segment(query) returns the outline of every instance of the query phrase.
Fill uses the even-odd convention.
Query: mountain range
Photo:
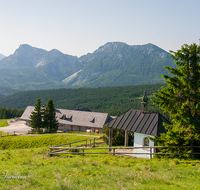
[[[162,66],[170,66],[175,67],[173,60],[169,57],[169,53],[158,47],[152,44],[140,45],[130,45],[120,42],[109,42],[100,47],[92,53],[89,53],[80,57],[64,54],[56,49],[49,51],[33,47],[27,44],[20,45],[18,49],[11,55],[0,60],[0,86],[8,87],[19,90],[25,90],[65,88],[94,87],[117,86],[123,86],[145,84],[162,83],[163,81],[161,74],[167,74],[167,72]]]
[[[0,53],[0,60],[1,60],[7,56],[4,56],[4,55]]]

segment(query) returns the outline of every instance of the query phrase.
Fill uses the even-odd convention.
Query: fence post
[[[70,149],[71,147],[71,142],[69,145]]]
[[[113,148],[113,155],[115,155],[115,148]]]
[[[95,146],[95,137],[93,140],[93,146]]]
[[[152,159],[152,148],[150,148],[150,159]]]
[[[84,154],[84,148],[83,150],[83,156]]]
[[[87,138],[86,140],[86,148],[87,146]]]
[[[113,132],[113,128],[109,128],[109,147],[111,147],[112,147],[112,138]],[[109,150],[109,152],[111,152],[111,148]]]

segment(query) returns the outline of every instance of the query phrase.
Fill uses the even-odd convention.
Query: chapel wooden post
[[[128,146],[128,130],[125,130],[125,145],[123,146]]]
[[[109,128],[109,147],[112,147],[112,138],[113,128]],[[111,149],[108,150],[111,152]]]

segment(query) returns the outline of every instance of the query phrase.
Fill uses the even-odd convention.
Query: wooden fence
[[[0,132],[0,137],[7,136],[11,136],[19,134],[23,134],[26,132],[24,131],[14,131],[12,132]]]
[[[62,148],[60,149],[64,148],[68,148],[66,147],[60,147],[63,146],[69,145],[69,147],[70,149],[73,143],[74,144],[81,142],[85,142],[85,144],[81,145],[80,144],[81,148],[83,146],[87,147],[88,145],[90,147],[95,146],[95,141],[96,143],[95,139],[97,138],[89,139],[85,138],[87,139],[72,142],[64,144],[54,146],[52,147],[56,147],[56,149]],[[76,148],[78,148],[78,146],[76,147]],[[71,149],[74,149],[75,147],[73,148]]]
[[[170,147],[162,146],[152,146],[146,147],[148,146],[142,147],[92,147],[94,148],[90,147],[58,147],[63,145],[59,145],[57,146],[49,147],[50,149],[49,155],[56,154],[114,154],[112,155],[119,154],[123,154],[138,155],[136,154],[145,155],[149,155],[151,160],[154,154],[155,155],[187,155],[187,154],[191,155],[191,158],[194,159],[194,155],[200,154],[200,152],[194,152],[194,148],[200,148],[200,146],[172,146],[169,148],[186,148],[191,149],[191,152],[189,153],[177,153],[179,152],[173,153],[164,153],[156,152],[156,149],[168,148]],[[133,150],[136,149],[142,149],[149,150],[149,153],[144,153],[134,152]],[[103,150],[101,149],[108,150],[107,152],[87,152],[84,150]],[[132,151],[132,152],[116,152],[117,149],[121,149],[125,150],[132,149]],[[78,151],[82,150],[82,152],[80,152]],[[68,151],[69,152],[64,152],[64,151]]]

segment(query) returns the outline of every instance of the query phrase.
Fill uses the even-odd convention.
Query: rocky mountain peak
[[[59,55],[61,55],[62,54],[63,56],[63,53],[56,49],[53,49],[49,51],[50,54]]]
[[[5,59],[3,58],[7,57],[2,54],[0,54],[0,60]]]
[[[94,53],[97,52],[95,53],[106,52],[115,51],[120,48],[124,48],[122,47],[127,46],[127,44],[122,42],[109,42],[104,45],[98,48]]]
[[[42,54],[46,53],[47,51],[43,49],[33,47],[27,44],[23,44],[21,45],[20,45],[18,49],[14,52],[14,55],[22,55],[26,56],[26,57],[35,55]]]
[[[77,58],[78,57],[69,56],[55,49],[48,51],[39,48],[33,47],[27,44],[23,44],[19,46],[19,48],[14,52],[15,53],[0,61],[0,68],[4,69],[7,68],[26,67],[37,67],[45,65],[54,61],[60,62],[62,62],[57,64],[61,65],[62,63],[62,65],[69,62],[71,63],[72,62],[74,63]],[[58,58],[58,60],[55,60],[55,58]]]

